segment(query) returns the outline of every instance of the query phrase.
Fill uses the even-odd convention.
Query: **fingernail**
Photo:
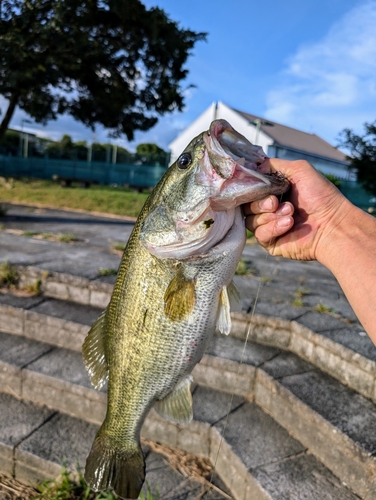
[[[282,217],[277,219],[277,226],[282,228],[285,227],[289,226],[291,223],[291,217]]]
[[[273,202],[271,198],[269,196],[268,198],[259,202],[259,208],[262,210],[272,210],[273,206]]]
[[[280,215],[290,215],[291,213],[291,207],[288,205],[281,205],[283,206],[279,207],[276,213]]]

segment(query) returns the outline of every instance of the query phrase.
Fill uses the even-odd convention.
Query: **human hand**
[[[261,200],[253,202],[244,206],[244,212],[246,216],[246,227],[253,232],[259,243],[273,255],[299,260],[318,260],[322,262],[324,258],[326,245],[330,243],[330,235],[332,231],[346,216],[352,205],[339,191],[334,185],[318,172],[306,161],[290,161],[272,158],[265,161],[263,165],[286,176],[292,185],[287,195],[288,201],[280,203],[274,195]]]

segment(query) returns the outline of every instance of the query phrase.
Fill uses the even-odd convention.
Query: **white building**
[[[171,152],[171,163],[175,161],[191,140],[196,136],[207,129],[214,119],[225,119],[239,132],[254,144],[260,145],[269,157],[275,157],[293,160],[298,159],[306,159],[318,170],[326,174],[331,174],[340,179],[354,179],[347,167],[348,165],[345,154],[325,141],[315,134],[311,134],[238,110],[229,107],[221,102],[213,104],[205,111],[169,145]]]

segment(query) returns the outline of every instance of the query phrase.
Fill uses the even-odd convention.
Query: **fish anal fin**
[[[92,326],[83,343],[82,352],[85,365],[90,377],[91,383],[96,389],[100,389],[106,382],[108,377],[108,367],[105,352],[104,330],[105,316],[106,311],[104,311]]]
[[[155,410],[163,417],[171,421],[178,423],[187,423],[191,421],[193,417],[192,398],[190,387],[193,377],[189,375],[176,385],[175,388],[162,399],[157,401],[154,406]]]
[[[230,303],[227,291],[227,287],[225,285],[220,292],[219,303],[219,307],[217,319],[217,327],[220,332],[226,335],[230,334],[231,328]]]
[[[186,278],[183,271],[180,268],[171,281],[165,293],[164,298],[165,303],[164,308],[165,313],[168,318],[173,321],[180,321],[187,317],[193,309],[195,304],[195,282],[193,278]]]

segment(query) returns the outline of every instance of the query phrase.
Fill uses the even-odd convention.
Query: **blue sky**
[[[337,143],[339,132],[346,127],[362,133],[362,123],[376,120],[376,0],[266,0],[262,1],[244,0],[221,1],[207,0],[142,0],[148,8],[158,6],[182,27],[209,33],[206,42],[198,42],[186,66],[190,73],[185,82],[185,108],[183,112],[165,115],[153,129],[145,133],[137,133],[135,141],[131,144],[120,138],[117,143],[132,149],[140,142],[155,142],[164,148],[214,101],[222,101],[232,107],[319,135],[333,144]],[[66,115],[46,127],[36,124],[24,124],[24,130],[57,139],[64,133],[70,133],[74,140],[107,141],[107,132],[98,126],[95,134]],[[10,124],[17,129],[25,115],[19,109]],[[0,100],[0,106],[4,113],[4,102]],[[188,88],[192,83],[196,88]]]

